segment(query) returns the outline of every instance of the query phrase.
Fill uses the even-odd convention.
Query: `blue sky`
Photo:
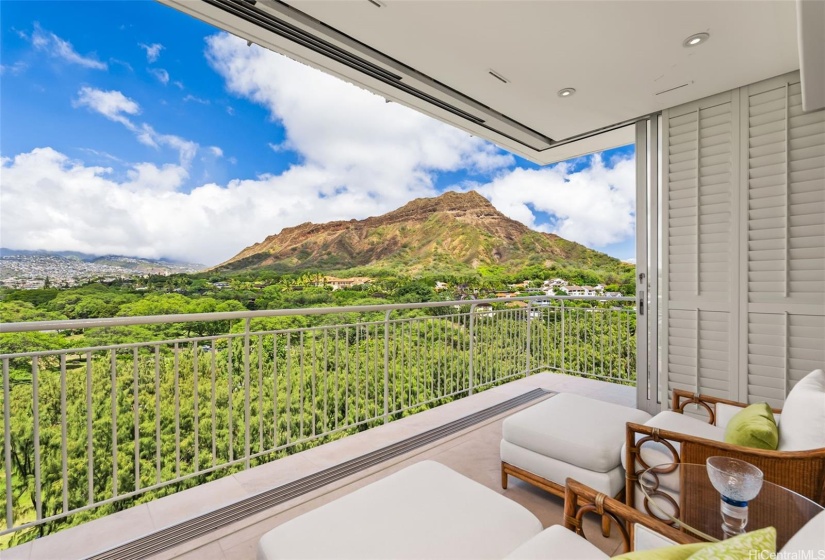
[[[452,190],[477,189],[509,216],[539,230],[553,232],[623,259],[633,257],[633,149],[626,147],[544,169],[456,129],[278,55],[236,39],[190,17],[152,1],[5,1],[0,2],[1,39],[0,116],[0,244],[11,248],[65,250],[173,258],[215,264],[271,234],[306,221],[361,218],[389,211],[412,199]]]

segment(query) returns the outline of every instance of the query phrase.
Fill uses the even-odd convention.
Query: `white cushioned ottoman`
[[[502,484],[506,489],[506,476],[514,475],[562,497],[566,479],[570,477],[610,496],[616,496],[625,485],[625,475],[621,463],[621,451],[625,438],[626,422],[643,423],[652,418],[647,412],[568,393],[562,393],[511,416],[504,421],[500,451],[502,464]]]
[[[502,559],[542,530],[542,525],[536,517],[522,506],[436,462],[424,461],[411,466],[289,521],[266,533],[258,543],[258,560],[301,559]]]

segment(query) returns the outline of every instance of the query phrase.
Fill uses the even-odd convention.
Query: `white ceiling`
[[[386,7],[377,8],[367,0],[287,0],[288,4],[383,53],[556,140],[568,137],[798,69],[795,2],[786,1],[548,1],[382,1]],[[697,47],[683,48],[682,40],[697,32],[710,32],[710,41]],[[573,87],[578,93],[567,99],[557,97],[558,89]],[[506,85],[488,74],[491,68],[511,82]],[[691,85],[663,94],[656,93],[687,83]]]
[[[603,1],[507,0],[379,0],[380,8],[368,0],[286,0],[285,4],[489,108],[554,141],[569,139],[683,103],[799,69],[795,1],[607,0]],[[160,0],[230,31],[332,73],[463,128],[542,163],[551,162],[546,146],[535,149],[514,143],[507,129],[503,136],[409,96],[245,22],[236,21],[202,0]],[[697,32],[709,32],[709,41],[692,49],[681,46],[685,38]],[[272,0],[258,0],[257,7],[282,14],[290,8]],[[558,89],[573,87],[578,92],[569,98],[557,97]],[[306,19],[300,26],[304,29],[323,28]],[[489,74],[490,69],[509,80],[505,84]]]

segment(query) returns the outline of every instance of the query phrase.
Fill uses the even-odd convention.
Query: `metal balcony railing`
[[[190,486],[419,411],[538,371],[552,371],[629,384],[635,384],[635,312],[632,298],[539,297],[223,313],[1,324],[0,333],[61,331],[70,342],[78,332],[109,344],[1,354],[3,434],[0,472],[5,525],[0,535],[29,530],[24,540]]]

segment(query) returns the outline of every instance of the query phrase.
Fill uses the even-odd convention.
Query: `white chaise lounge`
[[[649,517],[641,516],[623,504],[576,482],[569,480],[565,505],[565,527],[555,525],[544,530],[536,517],[520,505],[438,463],[425,461],[409,467],[283,524],[264,535],[258,545],[258,560],[295,559],[382,559],[451,559],[576,560],[609,558],[606,554],[571,529],[581,526],[581,515],[587,508],[578,506],[582,500],[595,505],[595,512],[622,515],[636,514],[628,535],[620,524],[626,545],[637,550],[666,546],[674,542],[694,542],[690,537]],[[825,547],[825,511],[806,525],[781,551],[799,558]],[[647,530],[642,531],[637,523],[641,523]]]
[[[542,525],[534,515],[518,504],[436,462],[422,461],[285,523],[262,537],[258,547],[258,560],[299,559],[460,559],[500,559],[542,531]]]

